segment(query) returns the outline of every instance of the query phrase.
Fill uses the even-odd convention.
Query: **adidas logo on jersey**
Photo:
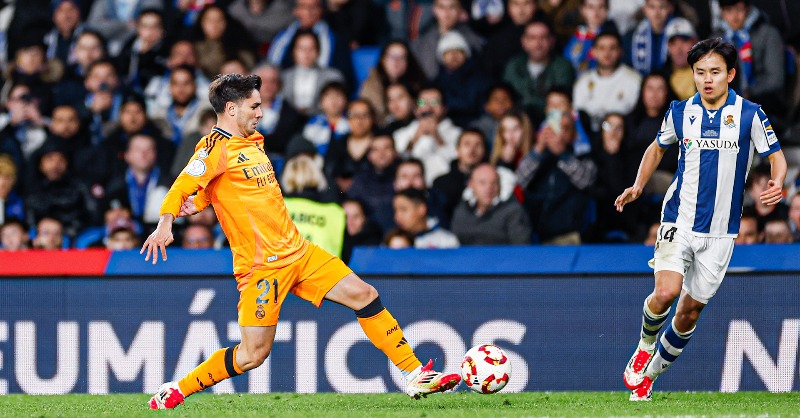
[[[238,156],[237,161],[238,163],[242,163],[249,160],[244,154],[240,152]]]

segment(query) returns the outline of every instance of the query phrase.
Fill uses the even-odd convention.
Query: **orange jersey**
[[[272,165],[263,150],[264,137],[257,132],[247,138],[233,136],[215,126],[211,132],[200,140],[190,161],[178,177],[165,197],[160,212],[177,216],[181,206],[191,194],[199,190],[194,202],[197,209],[202,210],[211,202],[223,230],[229,241],[233,255],[234,271],[240,290],[246,285],[252,269],[268,269],[284,267],[303,256],[309,244],[299,233],[288,212]]]

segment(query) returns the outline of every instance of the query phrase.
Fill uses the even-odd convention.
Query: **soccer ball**
[[[495,345],[487,344],[476,346],[472,348],[465,354],[461,367],[461,376],[466,385],[472,390],[478,393],[486,394],[495,393],[503,389],[509,381],[512,369],[510,361],[501,348]]]

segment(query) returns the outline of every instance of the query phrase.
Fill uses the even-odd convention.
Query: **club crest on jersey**
[[[203,161],[199,159],[195,159],[188,164],[185,170],[187,174],[193,176],[198,177],[202,175],[206,172],[206,166]]]
[[[727,127],[732,129],[736,127],[733,116],[733,115],[728,114],[730,115],[727,115],[724,121],[724,125]]]
[[[198,153],[198,158],[203,159],[207,157],[208,157],[209,153],[204,149],[201,149]]]
[[[688,138],[684,138],[683,140],[684,144],[684,148],[687,150],[691,148],[693,144],[693,143],[692,139]]]

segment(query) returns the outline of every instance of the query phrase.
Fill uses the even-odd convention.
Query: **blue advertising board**
[[[110,276],[74,278],[0,278],[0,393],[94,393],[153,392],[164,381],[180,378],[216,349],[236,344],[239,339],[236,308],[238,294],[231,276],[200,276],[175,278]],[[437,277],[368,276],[423,361],[433,357],[439,369],[458,372],[462,355],[471,345],[494,342],[505,349],[514,366],[508,391],[623,390],[621,373],[638,339],[642,301],[653,288],[652,274],[623,275],[493,276],[454,275]],[[704,312],[694,337],[676,364],[657,381],[657,390],[739,391],[743,390],[798,391],[798,353],[800,334],[800,276],[791,273],[731,274]],[[213,392],[382,392],[399,390],[403,379],[383,355],[368,342],[350,309],[328,302],[319,309],[290,295],[282,311],[275,344],[267,362],[259,368],[213,387]]]

